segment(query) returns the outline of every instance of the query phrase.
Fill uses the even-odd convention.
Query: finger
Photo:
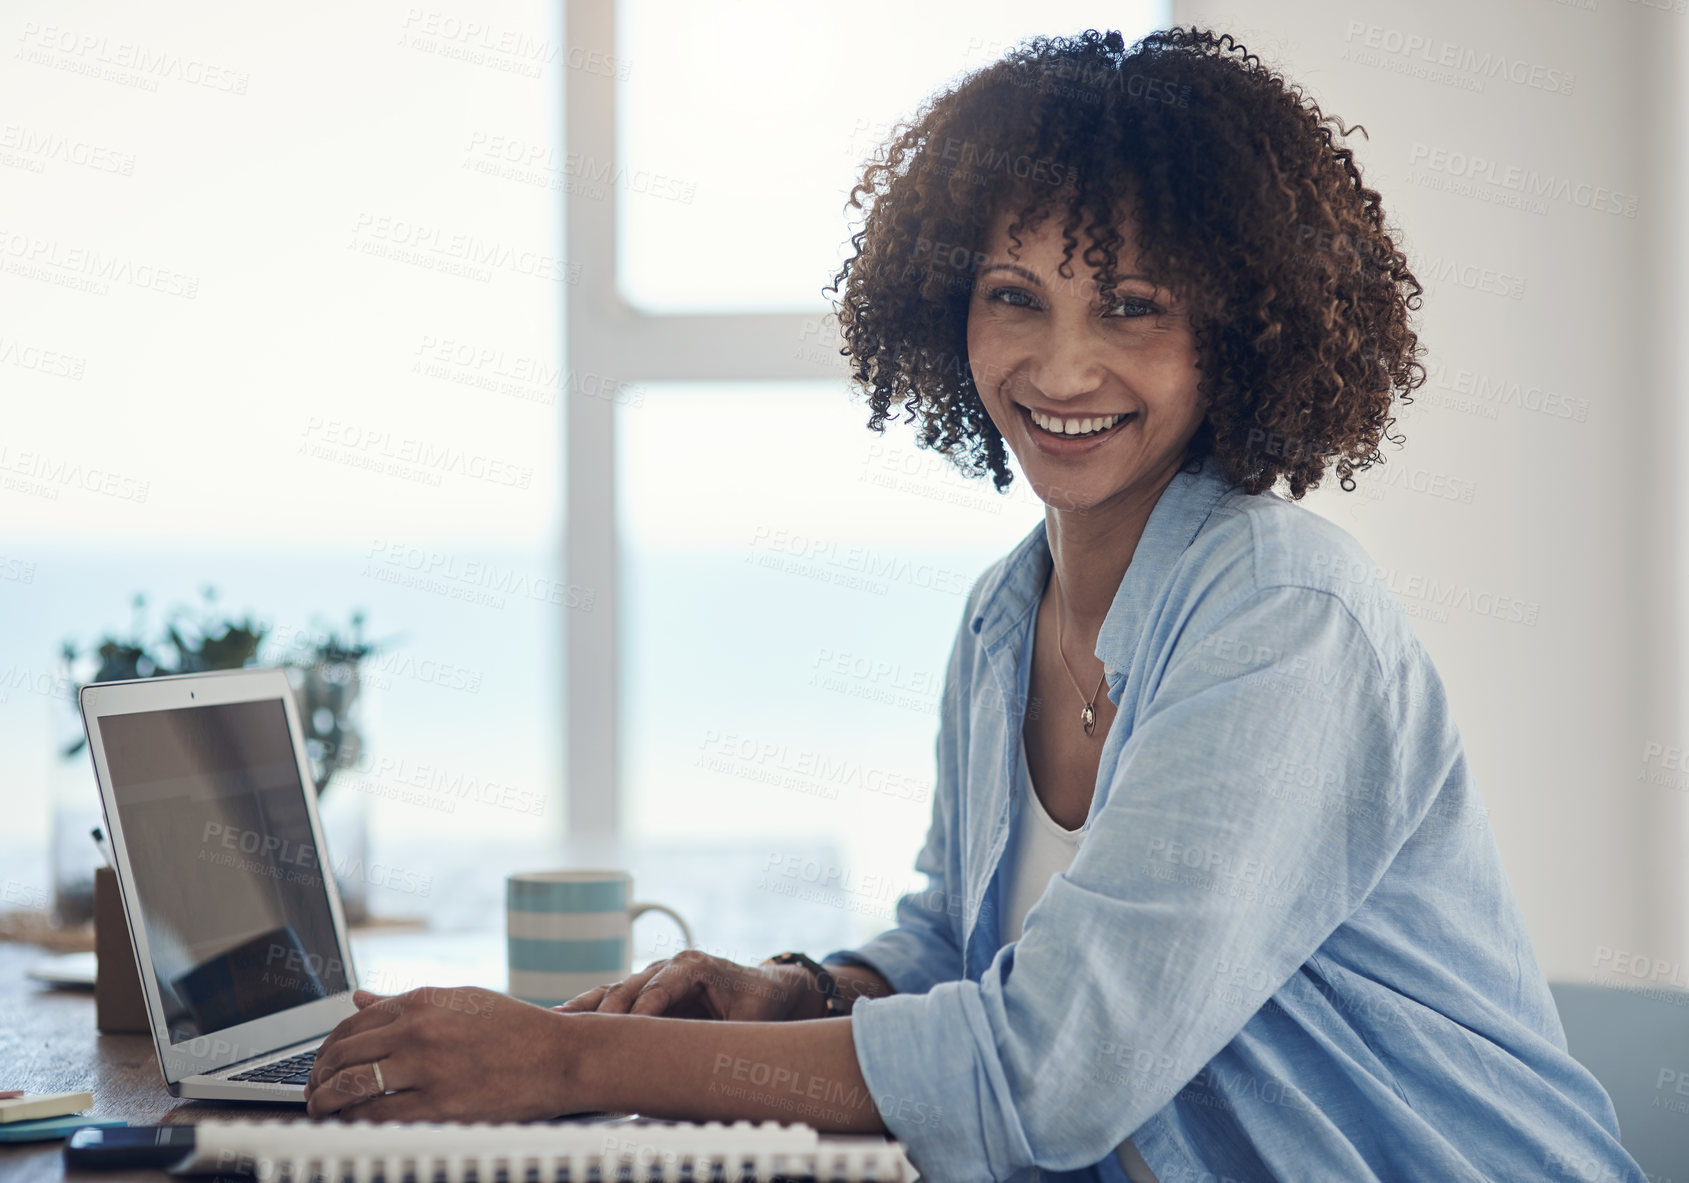
[[[440,1120],[445,1117],[437,1101],[424,1091],[411,1089],[353,1104],[340,1111],[340,1116],[346,1121],[371,1122]]]
[[[629,1014],[660,1015],[696,993],[699,987],[699,974],[671,962],[653,977],[641,991],[628,1010]]]
[[[326,1043],[320,1048],[307,1082],[307,1099],[312,1091],[344,1069],[372,1063],[393,1053],[401,1041],[398,1033],[387,1026],[337,1040],[331,1045]],[[383,1072],[388,1071],[384,1063]]]
[[[318,1048],[307,1082],[320,1082],[327,1077],[326,1066],[342,1066],[350,1062],[336,1050],[343,1041],[380,1030],[396,1021],[402,1012],[397,1005],[367,1008],[341,1021]]]
[[[654,966],[650,967],[609,986],[597,1009],[602,1013],[627,1013],[628,1009],[647,983],[667,962],[661,962]]]
[[[361,1010],[391,997],[360,988],[353,992],[353,1002]]]
[[[405,1009],[402,998],[377,996],[379,1001],[373,1002],[344,1019],[338,1024],[326,1039],[324,1046],[330,1041],[364,1031],[371,1030],[391,1022],[400,1016]]]
[[[560,1005],[556,1006],[550,1009],[568,1013],[591,1011],[598,1009],[599,1003],[608,991],[609,986],[598,986],[575,997]]]
[[[397,1065],[389,1058],[381,1061],[382,1071],[379,1083],[372,1063],[366,1062],[347,1067],[329,1077],[309,1094],[307,1101],[307,1114],[313,1117],[329,1116],[382,1095],[384,1086],[389,1091],[406,1088],[411,1082],[402,1065]]]

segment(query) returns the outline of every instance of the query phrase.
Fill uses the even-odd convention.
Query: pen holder
[[[148,1033],[150,1028],[132,943],[115,871],[108,867],[100,867],[94,872],[93,901],[96,959],[95,1002],[97,1029],[103,1033]]]

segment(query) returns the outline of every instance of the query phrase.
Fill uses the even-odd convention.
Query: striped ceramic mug
[[[663,905],[632,901],[631,875],[621,870],[535,872],[515,874],[507,877],[508,992],[514,997],[543,1006],[556,1006],[596,986],[619,980],[631,973],[631,922],[647,911],[660,911],[676,921],[688,949],[694,944],[688,924],[673,910]]]

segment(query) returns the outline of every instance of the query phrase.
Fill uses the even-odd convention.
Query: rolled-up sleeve
[[[1148,668],[1160,670],[1107,777],[1107,793],[1068,872],[1056,876],[1026,918],[1021,940],[1001,948],[980,979],[930,983],[931,973],[902,969],[930,990],[860,1003],[851,1021],[861,1069],[889,1128],[931,1180],[1003,1180],[1030,1166],[1071,1171],[1099,1161],[1179,1092],[1368,895],[1421,818],[1447,772],[1445,744],[1403,744],[1423,688],[1404,684],[1406,665],[1381,661],[1377,647],[1344,603],[1326,591],[1274,586],[1196,609]],[[1288,768],[1298,791],[1293,798],[1275,790]],[[1248,989],[1218,989],[1220,977]]]

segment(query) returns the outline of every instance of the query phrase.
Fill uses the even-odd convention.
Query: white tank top
[[[1047,813],[1033,788],[1023,742],[1020,746],[1019,783],[1023,799],[1020,821],[1013,838],[1003,926],[1004,942],[1019,940],[1026,915],[1055,875],[1068,870],[1082,842],[1082,832],[1065,830]],[[1130,1137],[1116,1148],[1116,1156],[1131,1183],[1159,1183],[1137,1150]]]

